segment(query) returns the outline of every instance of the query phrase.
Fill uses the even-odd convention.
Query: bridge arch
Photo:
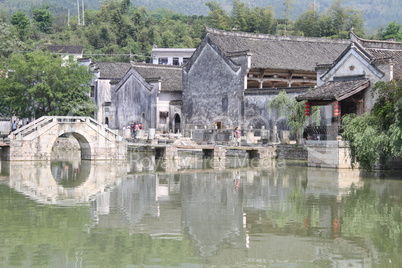
[[[61,135],[69,133],[78,141],[81,151],[81,159],[90,160],[101,160],[126,159],[127,155],[127,144],[124,138],[123,138],[107,127],[88,117],[58,116],[46,116],[38,119],[12,133],[9,137],[10,139],[10,153],[9,160],[50,160],[52,149],[56,141]]]
[[[52,154],[51,153],[56,142],[58,138],[63,136],[64,135],[71,135],[78,142],[80,149],[81,159],[86,160],[90,160],[92,155],[90,142],[89,142],[87,137],[85,137],[85,134],[76,132],[67,132],[61,131],[57,137],[55,136],[52,143],[52,141],[50,141],[50,150],[48,153]]]

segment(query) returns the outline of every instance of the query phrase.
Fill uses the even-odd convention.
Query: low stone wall
[[[9,135],[9,134],[11,130],[11,119],[9,118],[0,118],[0,136],[5,136]]]
[[[226,145],[231,145],[234,141],[234,129],[193,129],[190,136],[192,140],[199,144],[207,144]],[[241,145],[250,145],[267,144],[271,139],[270,135],[270,131],[265,129],[248,129],[244,130],[241,130]]]
[[[202,129],[198,130],[192,130],[191,137],[192,140],[200,144],[226,144],[231,141],[232,141],[233,131],[229,129]]]
[[[308,152],[308,166],[317,167],[340,168],[351,168],[351,164],[349,152],[349,147],[347,143],[343,141],[339,141],[335,140],[331,141],[323,141],[307,140],[306,144]]]
[[[302,160],[307,161],[308,157],[307,149],[304,145],[296,144],[278,144],[276,150],[276,157],[277,159],[296,160]]]

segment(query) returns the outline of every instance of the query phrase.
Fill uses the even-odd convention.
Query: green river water
[[[200,159],[193,155],[183,156],[173,162],[156,161],[150,154],[131,153],[129,161],[82,161],[75,158],[50,162],[1,162],[0,189],[0,267],[402,267],[402,182],[400,172],[366,175],[356,170],[344,170],[309,168],[303,163],[279,161],[260,162],[237,158],[230,159],[223,165]]]

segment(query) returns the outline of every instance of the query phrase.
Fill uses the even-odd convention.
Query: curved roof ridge
[[[350,39],[355,42],[359,43],[362,46],[366,48],[386,49],[401,49],[402,51],[402,42],[397,41],[393,40],[373,40],[365,39],[358,37],[352,30],[350,33]]]
[[[293,36],[285,36],[266,34],[256,33],[252,33],[236,31],[227,31],[206,27],[206,31],[207,35],[209,34],[229,36],[237,37],[242,38],[249,38],[260,39],[280,41],[291,41],[310,42],[314,42],[335,43],[350,43],[350,39],[332,39],[320,37],[315,37]]]

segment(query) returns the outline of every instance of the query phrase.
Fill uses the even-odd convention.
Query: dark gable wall
[[[209,128],[213,127],[216,121],[221,121],[224,128],[242,125],[244,112],[244,104],[243,97],[245,77],[247,69],[247,55],[239,56],[231,61],[224,57],[218,48],[206,37],[193,56],[188,64],[183,70],[183,105],[182,110],[185,128],[194,128],[194,125],[201,127],[206,125]],[[234,65],[233,61],[237,62]]]
[[[278,95],[245,95],[245,118],[244,127],[248,129],[251,125],[254,128],[260,128],[263,126],[268,129],[272,128],[274,124],[272,124],[272,119],[275,120],[277,114],[272,111],[268,111],[268,102],[272,99]]]
[[[121,129],[132,121],[137,123],[142,122],[146,130],[147,128],[155,128],[156,104],[156,98],[158,83],[155,83],[153,87],[142,78],[139,74],[132,70],[130,70],[125,76],[113,92],[112,95],[112,102],[114,106],[115,115],[112,121],[113,128]]]

